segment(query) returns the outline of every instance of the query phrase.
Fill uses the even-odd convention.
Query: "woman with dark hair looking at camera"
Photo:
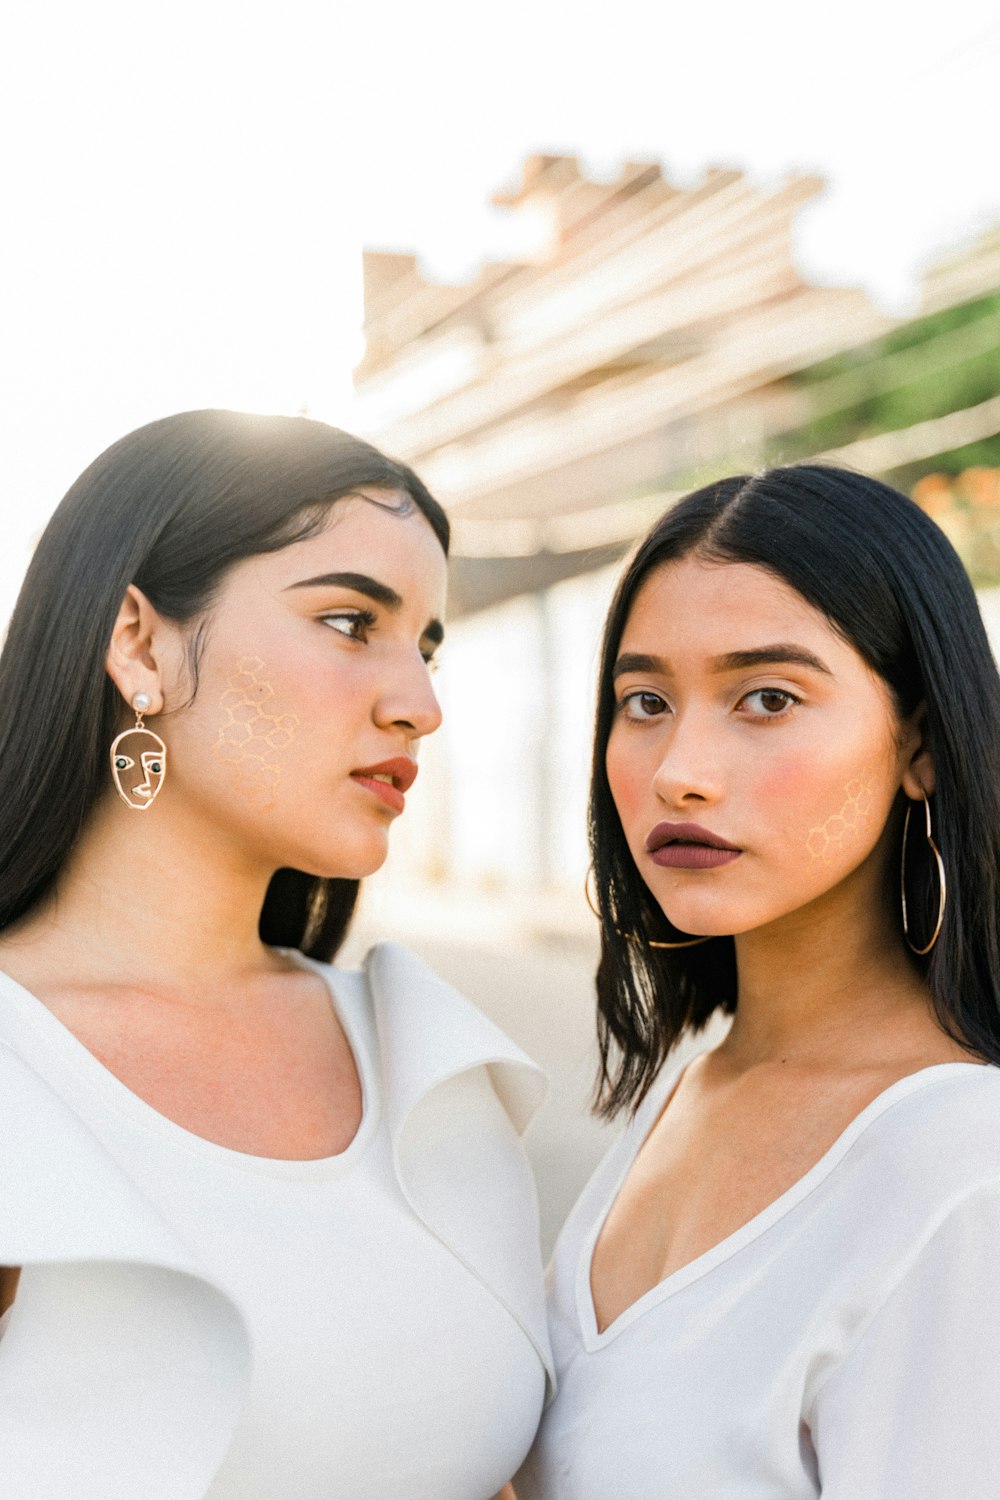
[[[518,1136],[538,1096],[537,1070],[490,1023],[400,947],[376,947],[361,973],[332,968],[362,877],[377,869],[415,773],[418,744],[441,720],[428,669],[442,632],[449,523],[417,476],[361,441],[311,420],[199,411],[157,421],[114,444],[72,487],[37,545],[0,662],[0,1441],[3,1500],[485,1500],[503,1487],[529,1447],[541,1408],[548,1359],[533,1186]]]
[[[602,930],[598,991],[602,1113],[632,1118],[570,1217],[553,1260],[550,1321],[559,1389],[517,1486],[519,1500],[808,1500],[985,1500],[997,1493],[996,1401],[1000,1377],[1000,686],[971,585],[944,534],[907,498],[875,480],[817,465],[726,479],[685,498],[649,532],[626,571],[609,613],[602,655],[591,805],[592,849]],[[674,1045],[719,1014],[732,1018],[725,1037],[681,1067]]]

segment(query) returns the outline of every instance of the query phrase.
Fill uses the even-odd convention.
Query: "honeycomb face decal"
[[[298,716],[273,712],[273,689],[263,676],[265,664],[259,657],[250,656],[239,659],[221,699],[223,718],[212,752],[219,761],[232,768],[238,789],[264,811],[274,806],[276,788],[280,780],[280,754],[294,739],[300,723]]]
[[[846,790],[846,799],[842,808],[823,823],[809,831],[806,846],[814,863],[830,864],[834,859],[871,821],[872,814],[873,792],[871,777],[855,779],[848,783]]]

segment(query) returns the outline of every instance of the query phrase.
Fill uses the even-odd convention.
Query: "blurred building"
[[[424,279],[415,256],[369,251],[365,257],[366,354],[355,375],[362,426],[380,446],[413,464],[450,511],[456,531],[449,639],[439,680],[447,724],[434,741],[379,899],[406,891],[405,914],[418,926],[460,903],[468,932],[502,933],[505,924],[574,940],[590,930],[582,893],[587,860],[584,830],[594,666],[600,626],[621,558],[646,525],[681,493],[721,474],[819,455],[879,475],[913,492],[949,532],[981,586],[1000,577],[1000,233],[936,268],[925,279],[919,316],[900,321],[875,308],[858,289],[808,285],[792,262],[792,220],[823,184],[800,176],[762,187],[734,171],[709,171],[696,187],[674,188],[654,163],[630,163],[611,184],[588,181],[572,158],[544,156],[527,161],[520,184],[495,202],[532,225],[539,251],[529,263],[487,263],[469,284],[448,287]]]

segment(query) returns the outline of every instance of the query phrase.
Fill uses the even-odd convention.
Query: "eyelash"
[[[334,613],[330,613],[320,617],[322,622],[346,638],[363,642],[367,639],[367,632],[374,628],[377,622],[377,618],[374,612],[369,610],[350,610]],[[339,629],[337,622],[346,622],[362,628],[362,634],[352,634],[347,631]]]
[[[369,632],[377,626],[377,616],[372,610],[360,609],[326,614],[320,617],[320,621],[346,638],[361,643],[365,643]],[[439,665],[433,651],[421,651],[422,657],[429,670],[436,671]],[[345,622],[360,628],[360,633],[355,634],[338,628],[335,622]]]
[[[786,699],[785,706],[776,713],[756,713],[749,716],[760,722],[779,720],[788,716],[792,708],[799,706],[803,700],[787,690],[774,688],[758,688],[746,693],[739,701],[738,706],[753,697],[765,694]],[[644,723],[661,716],[660,712],[641,716],[629,713],[629,705],[642,698],[653,698],[666,707],[666,702],[659,693],[647,689],[634,691],[624,695],[618,704],[618,712],[624,717],[634,723]]]

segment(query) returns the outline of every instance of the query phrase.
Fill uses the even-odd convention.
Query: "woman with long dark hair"
[[[637,549],[612,603],[601,659],[590,832],[603,944],[598,979],[602,1112],[631,1119],[570,1218],[553,1260],[551,1327],[559,1388],[517,1489],[520,1500],[605,1500],[608,1495],[747,1500],[983,1500],[997,1492],[995,1404],[1000,1367],[1000,685],[969,580],[944,534],[905,496],[860,474],[802,465],[718,482],[687,497],[658,522]],[[675,1045],[714,1018],[732,1018],[723,1038],[682,1066]]]
[[[40,539],[0,659],[0,1329],[0,1488],[6,1500],[448,1500],[494,1495],[518,1465],[536,1428],[548,1360],[533,1188],[518,1136],[537,1098],[537,1070],[484,1018],[400,947],[380,945],[360,973],[330,967],[353,910],[359,879],[378,868],[416,770],[417,745],[441,719],[427,671],[441,637],[449,523],[418,477],[360,440],[311,420],[199,411],[157,421],[114,444],[73,486]]]

